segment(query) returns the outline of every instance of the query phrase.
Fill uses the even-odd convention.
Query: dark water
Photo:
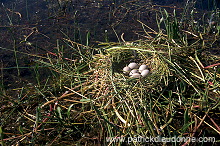
[[[86,45],[95,46],[98,42],[115,41],[115,42],[122,41],[120,38],[121,34],[124,33],[124,40],[129,41],[143,39],[142,35],[144,34],[143,28],[137,20],[141,21],[154,29],[157,28],[154,11],[159,10],[160,5],[168,11],[172,12],[175,7],[180,14],[187,0],[165,0],[161,1],[155,0],[136,0],[132,1],[126,0],[36,0],[1,0],[0,11],[0,47],[5,48],[6,49],[0,49],[0,64],[2,72],[1,76],[4,80],[1,86],[8,88],[14,88],[30,82],[35,82],[34,79],[35,74],[28,67],[33,66],[32,61],[34,57],[19,53],[20,52],[41,55],[48,52],[46,51],[57,52],[57,44],[64,47],[64,54],[71,54],[71,52],[63,41],[64,38]],[[195,5],[197,9],[206,12],[219,7],[219,1],[214,2],[209,0],[204,1],[198,0]],[[16,65],[20,67],[19,72],[16,68]],[[86,41],[89,34],[89,43]],[[16,53],[12,51],[12,50],[19,51]]]

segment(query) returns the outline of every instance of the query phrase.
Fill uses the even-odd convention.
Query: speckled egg
[[[127,66],[123,68],[123,73],[128,75],[130,73],[131,69],[131,68]]]
[[[143,66],[142,64],[139,68],[140,73],[141,72],[146,69],[148,68],[148,66],[143,64]]]
[[[133,73],[131,77],[136,78],[140,78],[141,76],[141,74],[139,73]]]
[[[139,67],[137,63],[133,62],[129,64],[128,67],[130,67],[132,69],[138,69],[138,67]]]
[[[146,69],[142,71],[141,74],[142,77],[146,77],[149,73],[150,71],[147,69]]]
[[[131,76],[133,75],[131,74],[138,73],[140,72],[136,69],[135,69],[131,70],[132,71],[128,74]]]

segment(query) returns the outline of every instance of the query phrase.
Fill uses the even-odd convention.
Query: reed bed
[[[147,143],[143,140],[150,137],[166,137],[168,141],[172,137],[215,137],[215,141],[209,141],[212,145],[216,145],[219,141],[218,137],[220,133],[219,120],[220,86],[219,54],[213,54],[212,49],[218,48],[215,43],[219,42],[219,21],[215,25],[207,24],[202,26],[195,23],[192,10],[190,17],[186,16],[190,7],[187,3],[181,20],[176,16],[175,10],[170,14],[164,9],[157,10],[157,21],[158,29],[154,30],[139,20],[138,21],[143,28],[142,39],[129,42],[125,41],[123,33],[121,36],[121,42],[100,42],[97,47],[92,47],[75,42],[68,38],[64,38],[62,41],[71,51],[71,55],[62,53],[66,50],[57,43],[57,53],[48,51],[44,56],[39,56],[33,55],[36,65],[35,70],[37,85],[33,85],[29,84],[18,89],[8,90],[1,89],[1,101],[3,105],[1,109],[0,144],[4,145],[21,144],[48,145],[142,145]],[[150,74],[144,78],[131,78],[123,73],[123,67],[131,62],[135,62],[141,64],[146,64],[150,70]],[[164,141],[157,142],[146,142],[151,145],[196,145],[197,144],[187,140],[173,143]],[[46,80],[42,81],[39,72],[42,68],[51,74]],[[11,96],[6,93],[15,90],[19,98],[16,100]],[[212,19],[219,20],[218,14]],[[23,53],[15,50],[10,50],[16,53]],[[213,14],[219,13],[217,9]]]

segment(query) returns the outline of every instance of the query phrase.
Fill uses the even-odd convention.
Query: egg
[[[128,67],[130,67],[132,69],[138,69],[138,67],[139,67],[137,63],[133,62],[129,64]]]
[[[136,69],[135,69],[131,70],[132,71],[128,74],[131,76],[133,75],[131,74],[138,73],[140,72]]]
[[[141,74],[142,77],[146,77],[149,73],[150,71],[147,69],[146,69],[142,71]]]
[[[127,66],[123,68],[123,73],[128,75],[131,70],[131,68]]]
[[[133,73],[131,77],[136,78],[140,78],[141,76],[141,74],[139,73]]]
[[[141,72],[146,69],[148,68],[148,66],[143,64],[143,66],[142,64],[139,68],[140,73]]]

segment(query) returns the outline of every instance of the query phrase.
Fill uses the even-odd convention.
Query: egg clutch
[[[128,75],[134,78],[137,78],[146,77],[149,73],[150,72],[147,65],[143,64],[139,66],[137,63],[133,62],[131,63],[127,66],[123,68],[123,73],[126,75]]]

